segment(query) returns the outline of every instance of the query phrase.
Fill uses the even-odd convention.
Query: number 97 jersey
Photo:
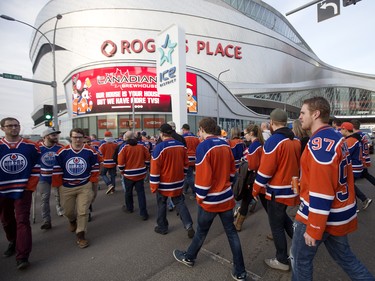
[[[301,202],[296,218],[307,226],[306,232],[315,239],[320,241],[325,231],[335,236],[342,236],[354,231],[357,227],[357,221],[353,171],[348,149],[345,139],[330,126],[324,126],[315,132],[311,137],[302,155],[301,160],[300,196]]]

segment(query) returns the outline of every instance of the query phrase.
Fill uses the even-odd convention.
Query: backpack
[[[233,185],[232,188],[235,200],[238,201],[242,200],[243,196],[243,192],[242,192],[244,188],[249,188],[254,183],[256,174],[254,171],[249,171],[248,169],[248,165],[247,161],[243,161],[240,163],[238,175],[236,181]]]

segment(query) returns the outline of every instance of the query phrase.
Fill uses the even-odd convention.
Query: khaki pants
[[[69,188],[62,186],[59,188],[61,204],[64,210],[64,216],[71,222],[77,220],[77,226],[76,233],[83,232],[81,231],[87,232],[87,227],[89,211],[89,207],[93,199],[92,183],[88,182],[87,184],[71,188]]]

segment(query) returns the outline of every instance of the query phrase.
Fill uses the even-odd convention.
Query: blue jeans
[[[125,200],[126,208],[130,211],[134,211],[133,190],[134,186],[137,193],[138,201],[140,212],[140,216],[144,217],[149,215],[148,214],[146,206],[146,200],[144,186],[144,179],[142,179],[138,181],[133,181],[129,179],[125,178],[123,178],[123,179],[125,186]]]
[[[110,168],[102,167],[101,172],[100,174],[103,180],[108,187],[111,183],[115,188],[116,171],[116,167]],[[110,178],[108,178],[107,173],[109,174]]]
[[[195,260],[205,240],[209,230],[216,216],[219,215],[227,237],[232,252],[234,269],[233,272],[236,275],[242,274],[245,270],[244,262],[240,240],[237,232],[234,226],[233,221],[233,210],[231,209],[227,211],[218,213],[208,212],[203,209],[199,204],[198,206],[197,230],[194,237],[186,253],[186,256],[188,259]]]
[[[192,191],[192,194],[195,194],[195,183],[194,170],[194,166],[189,166],[188,170],[187,171],[185,183],[185,191],[187,192],[189,188],[190,187]]]
[[[326,232],[323,235],[322,240],[316,240],[316,246],[310,247],[306,245],[304,236],[303,236],[306,231],[306,225],[298,221],[294,222],[294,233],[291,252],[292,276],[292,281],[306,281],[313,280],[313,260],[320,245],[323,241],[329,253],[334,260],[349,276],[353,280],[359,280],[366,281],[375,280],[371,273],[366,268],[356,257],[351,250],[348,242],[347,235],[343,236],[333,236]]]
[[[288,206],[277,202],[273,200],[268,200],[267,205],[267,212],[269,220],[270,227],[272,232],[274,244],[276,249],[276,257],[278,261],[284,264],[289,264],[288,259],[288,252],[287,243],[285,231],[291,239],[293,236],[293,223],[292,221],[286,212]]]
[[[180,219],[181,219],[185,229],[187,230],[192,227],[193,223],[190,213],[184,202],[184,197],[181,193],[181,195],[175,197],[171,197],[171,199],[176,208],[177,212],[179,213]],[[169,224],[167,218],[167,201],[168,197],[162,195],[158,192],[156,192],[157,204],[158,208],[157,221],[157,225],[163,230],[168,230],[168,226]]]

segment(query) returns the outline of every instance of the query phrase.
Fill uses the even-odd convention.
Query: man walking
[[[193,222],[189,211],[184,202],[183,189],[185,175],[188,168],[188,158],[186,148],[182,143],[172,138],[173,128],[168,124],[163,124],[160,128],[160,137],[162,141],[155,148],[151,157],[150,178],[150,188],[152,193],[156,193],[157,203],[158,208],[157,225],[154,230],[156,232],[164,235],[168,233],[168,221],[166,216],[167,212],[167,199],[170,197],[178,212],[189,238],[193,237],[195,232],[193,228]]]
[[[322,97],[314,97],[304,101],[299,117],[303,129],[311,131],[312,135],[302,155],[301,162],[300,192],[301,204],[297,213],[295,222],[291,253],[291,260],[293,272],[292,281],[306,281],[313,280],[313,260],[320,245],[324,243],[330,255],[339,264],[352,280],[374,280],[373,276],[355,256],[350,249],[347,235],[357,229],[357,221],[354,184],[353,171],[348,149],[344,138],[328,125],[330,113],[330,106],[327,100]]]
[[[195,181],[194,172],[196,157],[196,149],[197,147],[200,143],[199,138],[192,133],[191,133],[189,124],[183,124],[182,128],[183,136],[186,142],[187,147],[187,151],[189,162],[189,167],[187,172],[185,185],[184,188],[184,192],[187,193],[189,187],[190,187],[192,194],[193,197],[195,197],[195,192],[194,183]]]
[[[88,145],[83,143],[85,134],[83,130],[79,128],[75,128],[70,131],[71,144],[64,147],[57,152],[56,157],[56,164],[53,171],[52,186],[59,188],[61,203],[64,210],[64,216],[69,220],[69,230],[76,233],[77,239],[77,245],[81,248],[85,248],[89,246],[89,241],[84,237],[87,230],[87,226],[89,214],[89,208],[97,191],[98,178],[99,174],[99,168],[98,157],[96,151]]]
[[[270,226],[276,251],[276,257],[263,260],[271,268],[284,271],[288,271],[290,267],[289,265],[287,243],[285,231],[291,239],[293,235],[293,223],[286,211],[288,206],[296,206],[299,202],[298,195],[293,193],[291,186],[292,176],[299,176],[299,164],[301,152],[301,146],[300,142],[294,135],[291,129],[287,128],[287,113],[283,110],[276,108],[270,113],[270,126],[272,135],[265,143],[263,149],[263,154],[253,187],[253,194],[254,199],[264,188],[266,189],[267,211]]]
[[[147,172],[147,168],[150,164],[150,154],[147,148],[142,143],[138,143],[133,132],[131,131],[127,131],[124,136],[125,143],[121,146],[118,156],[118,167],[123,177],[125,188],[125,203],[124,208],[126,212],[130,213],[134,212],[133,191],[134,186],[137,193],[140,215],[143,220],[147,220],[149,216],[147,211],[144,185],[144,181]]]
[[[41,228],[43,230],[47,230],[52,228],[50,210],[50,202],[51,188],[53,168],[55,164],[55,155],[57,152],[63,145],[58,143],[58,136],[61,132],[51,128],[47,128],[41,135],[43,139],[40,143],[41,157],[40,165],[41,167],[41,172],[39,182],[37,188],[41,195],[41,213],[43,221]],[[56,202],[56,209],[59,216],[62,215],[62,209],[60,205],[60,198],[57,189],[54,189]]]
[[[8,258],[16,253],[16,258],[17,268],[21,270],[29,267],[29,257],[32,247],[32,235],[30,223],[30,211],[32,199],[32,192],[36,190],[40,172],[40,151],[38,145],[30,141],[23,138],[19,135],[20,131],[20,124],[18,120],[8,116],[0,121],[1,130],[5,133],[5,137],[0,140],[0,214],[1,220],[9,245],[3,256]]]
[[[231,273],[234,280],[247,280],[247,273],[245,269],[241,245],[238,235],[233,223],[233,208],[235,205],[231,184],[234,179],[235,169],[234,157],[230,148],[226,141],[219,138],[215,134],[217,125],[214,119],[210,118],[203,118],[199,123],[199,131],[200,135],[205,140],[197,147],[196,156],[196,181],[195,186],[198,205],[198,222],[197,231],[187,251],[174,250],[173,254],[176,260],[190,267],[192,267],[203,244],[214,219],[218,215],[220,218],[227,236],[233,256],[233,270]]]
[[[107,186],[107,189],[106,194],[110,194],[114,192],[115,191],[116,169],[116,163],[113,158],[113,156],[118,145],[116,144],[111,132],[110,131],[106,131],[104,141],[100,144],[99,149],[99,150],[102,155],[103,161],[103,165],[102,165],[100,174],[103,180]],[[107,175],[107,173],[109,175],[109,179]]]

